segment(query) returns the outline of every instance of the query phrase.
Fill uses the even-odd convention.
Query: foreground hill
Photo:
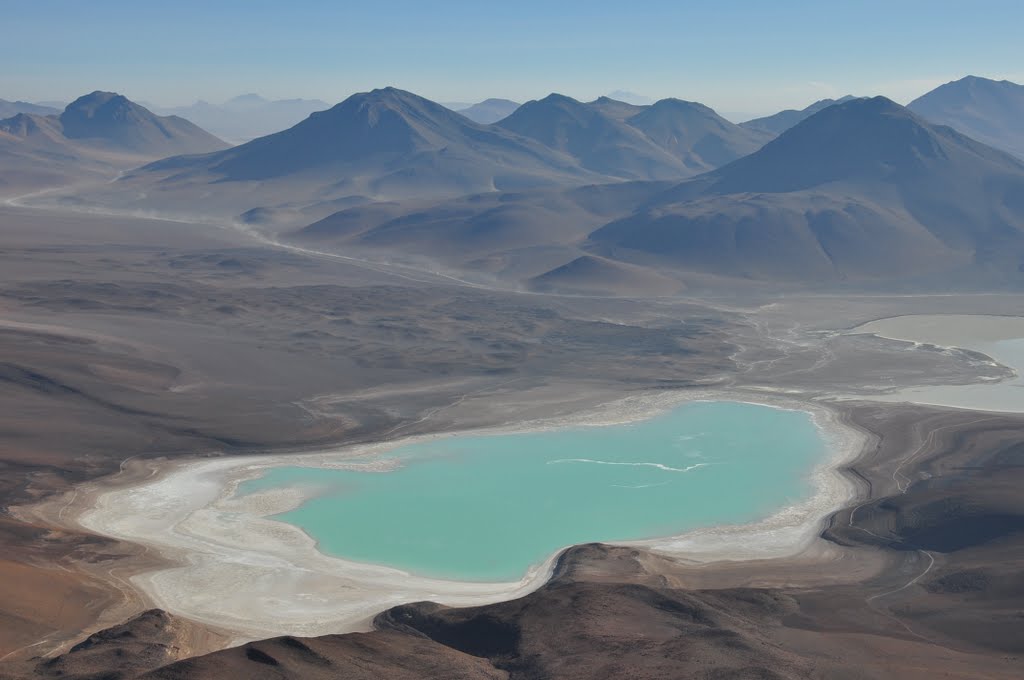
[[[589,246],[598,254],[735,277],[786,280],[831,280],[921,277],[983,271],[1001,281],[1017,281],[1024,258],[1024,163],[947,128],[934,126],[886,98],[856,99],[820,111],[750,156],[666,192],[631,215],[594,231]]]
[[[415,263],[423,259],[460,271],[538,288],[554,289],[573,278],[571,288],[581,288],[583,271],[557,272],[548,278],[529,281],[584,255],[578,246],[592,230],[631,211],[632,207],[671,187],[672,183],[636,182],[592,185],[573,189],[550,188],[508,193],[494,192],[442,201],[413,201],[372,204],[347,208],[289,234],[289,238],[309,248],[350,252],[358,249],[371,257],[401,258]],[[591,272],[586,277],[607,292],[609,285]]]
[[[787,109],[772,115],[747,121],[739,124],[750,130],[761,131],[775,135],[779,135],[814,114],[832,105],[846,102],[855,98],[849,94],[838,99],[822,99],[801,110]]]
[[[910,103],[908,108],[931,122],[949,126],[981,142],[1024,158],[1024,86],[1005,80],[999,81],[970,76],[960,80],[948,83],[937,88]]]

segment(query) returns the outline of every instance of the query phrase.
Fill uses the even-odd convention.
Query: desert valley
[[[1024,349],[1024,85],[969,75],[926,92],[906,105],[868,92],[733,123],[705,104],[674,97],[643,103],[602,96],[585,102],[556,92],[522,104],[503,98],[448,105],[386,85],[329,102],[244,95],[222,103],[158,108],[98,90],[63,105],[0,100],[0,438],[0,678],[1020,678],[1024,663]]]

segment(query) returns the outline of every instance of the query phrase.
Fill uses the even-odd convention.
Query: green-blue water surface
[[[351,560],[396,567],[420,575],[471,581],[517,580],[557,550],[570,544],[662,537],[701,527],[754,521],[810,495],[809,471],[824,458],[826,445],[808,413],[735,402],[691,402],[655,418],[626,424],[497,435],[454,435],[399,446],[382,456],[400,461],[400,468],[381,472],[284,467],[269,469],[262,477],[242,484],[240,495],[268,488],[312,484],[329,490],[275,518],[306,530],[326,553]]]

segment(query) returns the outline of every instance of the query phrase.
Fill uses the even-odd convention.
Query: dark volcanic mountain
[[[507,118],[499,122],[498,126],[536,140],[547,146],[572,156],[585,168],[601,174],[628,179],[664,179],[685,177],[690,174],[679,159],[660,147],[638,130],[596,108],[562,95],[552,94],[542,100],[528,102]]]
[[[511,100],[491,98],[466,108],[458,109],[459,113],[475,122],[483,124],[490,124],[502,120],[519,108],[520,104]]]
[[[884,278],[921,278],[982,270],[1001,282],[1017,283],[1024,260],[1024,163],[944,127],[933,126],[886,98],[852,100],[820,111],[750,156],[667,191],[630,216],[603,226],[591,235],[591,250],[603,255],[726,276],[783,280],[828,280]]]
[[[686,168],[694,172],[703,172],[714,169],[756,151],[773,138],[773,134],[745,129],[726,120],[702,104],[674,99],[663,99],[625,120],[629,125],[641,131],[651,140],[681,160]]]
[[[846,102],[855,98],[849,94],[838,99],[822,99],[801,110],[788,109],[772,115],[747,121],[740,124],[743,128],[779,135],[812,115],[832,105]]]
[[[227,144],[185,119],[175,116],[162,117],[118,94],[98,91],[82,97],[69,104],[59,118],[64,136],[70,139],[115,151],[121,151],[151,157],[162,157],[180,154],[201,153],[227,148]]]
[[[937,88],[910,103],[908,108],[931,122],[950,126],[975,139],[996,148],[1010,152],[1020,158],[1024,158],[1024,86],[1004,80],[998,81],[971,76],[948,83]]]
[[[61,110],[52,107],[21,101],[9,101],[0,99],[0,119],[5,119],[23,113],[42,116],[59,114]]]

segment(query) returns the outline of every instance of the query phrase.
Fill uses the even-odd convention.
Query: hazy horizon
[[[629,15],[573,0],[555,6],[528,0],[516,7],[481,6],[460,0],[434,8],[403,0],[366,7],[343,7],[321,0],[310,0],[288,10],[231,0],[210,7],[192,0],[158,8],[117,0],[88,3],[52,0],[9,8],[0,34],[6,71],[0,77],[0,98],[33,101],[68,101],[96,89],[114,91],[158,107],[186,106],[202,99],[216,104],[250,91],[271,99],[321,99],[333,105],[354,93],[391,85],[442,102],[475,102],[494,97],[526,101],[557,92],[585,101],[622,89],[653,99],[669,97],[700,101],[723,113],[761,115],[844,95],[883,95],[903,104],[943,83],[969,75],[1023,81],[1024,60],[1016,29],[1024,20],[1024,6],[1001,0],[988,0],[952,17],[953,3],[911,1],[894,5],[872,0],[849,7],[809,6],[793,1],[765,7],[748,0],[721,7],[718,3],[696,2],[683,7],[661,0],[647,1]],[[94,49],[100,35],[106,49]],[[204,22],[194,20],[201,7]]]

